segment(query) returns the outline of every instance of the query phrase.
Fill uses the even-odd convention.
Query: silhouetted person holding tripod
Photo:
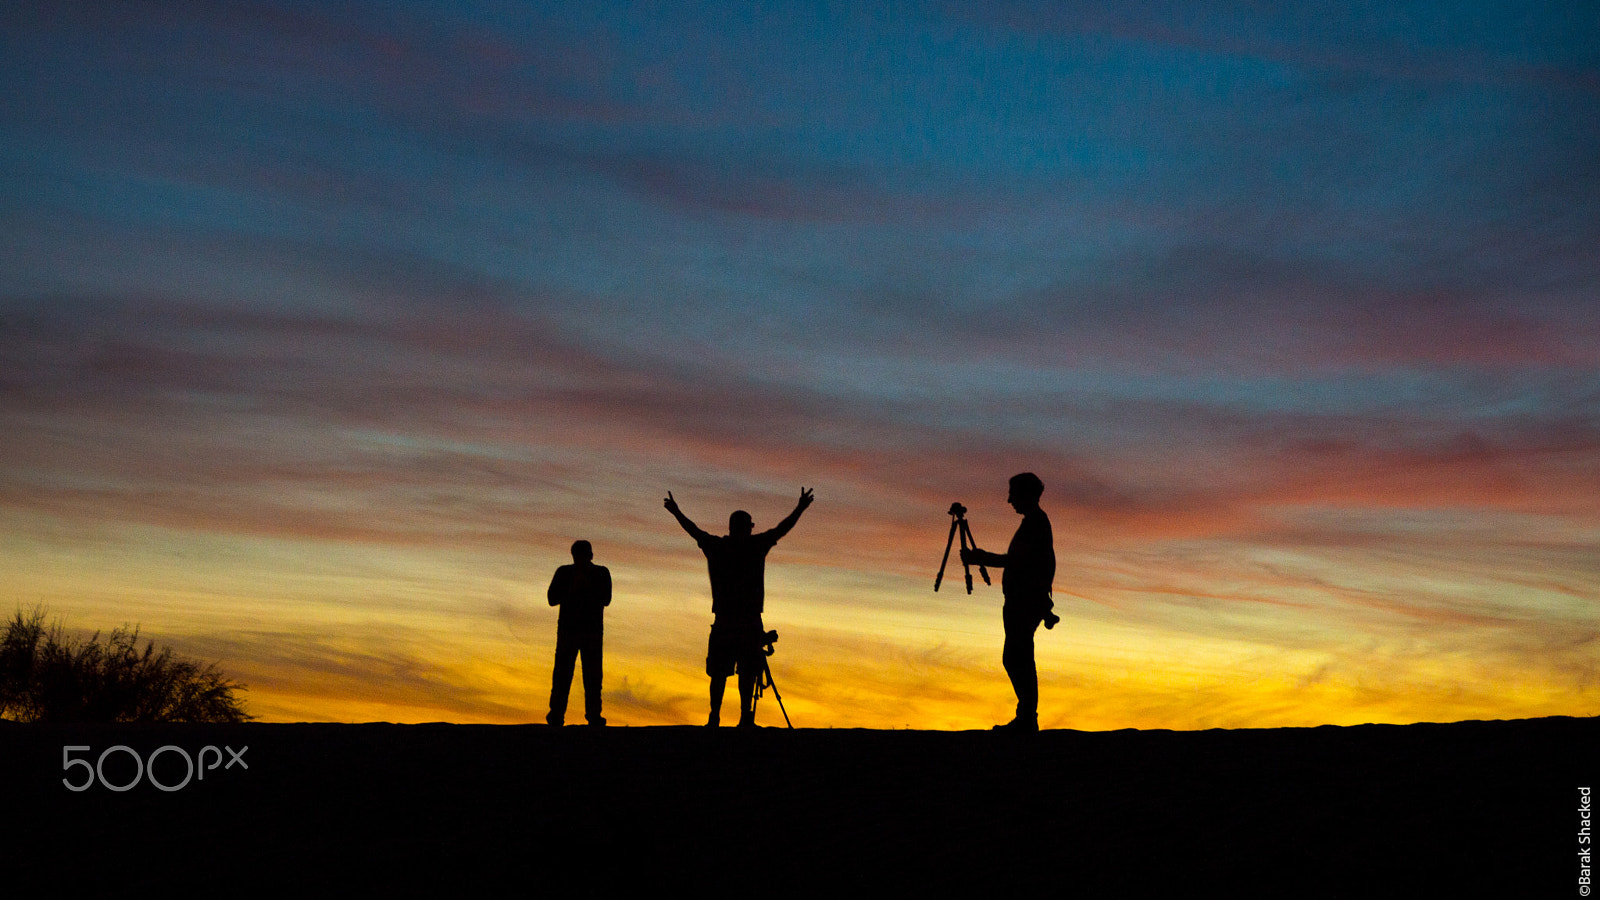
[[[593,552],[589,541],[578,540],[570,547],[574,563],[557,568],[547,593],[549,605],[560,607],[552,685],[547,723],[556,726],[563,725],[575,663],[581,653],[583,682],[587,722],[593,726],[604,726],[606,721],[601,714],[601,700],[603,665],[603,610],[611,602],[612,588],[609,570],[593,563]]]
[[[1039,505],[1043,490],[1042,481],[1033,473],[1021,473],[1010,479],[1008,501],[1023,518],[1004,555],[963,546],[961,557],[962,563],[1005,568],[1002,583],[1004,597],[1003,618],[1005,638],[1002,660],[1018,700],[1015,719],[996,729],[1037,732],[1038,683],[1034,655],[1034,633],[1042,620],[1051,629],[1060,619],[1052,611],[1051,593],[1055,568],[1052,531],[1049,519]]]
[[[670,492],[663,504],[688,534],[694,538],[707,559],[713,602],[714,619],[708,645],[706,671],[710,679],[710,715],[706,726],[718,727],[727,677],[738,673],[740,701],[740,727],[755,727],[752,697],[766,664],[763,646],[767,641],[761,617],[764,610],[764,563],[767,553],[795,524],[813,501],[812,490],[803,488],[796,509],[772,529],[755,535],[751,515],[740,509],[729,516],[729,534],[720,537],[708,534],[685,516]]]

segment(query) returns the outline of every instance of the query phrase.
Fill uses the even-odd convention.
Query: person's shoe
[[[552,711],[546,715],[546,721],[548,725],[559,727],[563,725],[564,721],[564,713],[560,713]]]
[[[717,728],[720,724],[720,715],[714,711],[709,717],[705,725],[708,728]]]
[[[1044,626],[1047,630],[1054,628],[1056,624],[1060,622],[1060,617],[1052,612],[1046,612],[1043,621]]]
[[[1019,733],[1036,733],[1038,729],[1036,718],[1024,718],[1020,716],[1007,723],[994,726],[992,730]]]
[[[599,716],[591,718],[587,718],[588,725],[596,727],[606,726],[606,719]]]

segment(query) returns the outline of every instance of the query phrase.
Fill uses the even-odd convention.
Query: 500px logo
[[[147,758],[141,758],[137,752],[125,745],[114,745],[102,751],[93,766],[87,759],[73,758],[72,754],[78,751],[91,752],[91,747],[86,745],[69,745],[63,747],[63,771],[69,772],[75,767],[81,766],[86,770],[80,783],[74,783],[69,777],[63,777],[62,784],[71,791],[79,792],[87,790],[98,781],[106,789],[116,792],[127,791],[136,786],[142,779],[146,779],[159,790],[170,792],[182,789],[193,779],[203,780],[207,771],[213,770],[222,765],[223,751],[212,745],[203,746],[198,753],[198,763],[184,748],[168,744],[153,750]],[[167,753],[176,753],[184,762],[186,769],[183,779],[175,784],[168,784],[158,780],[155,770],[156,759]],[[118,757],[111,756],[118,751],[132,758],[135,768],[132,778],[121,784],[108,780],[105,772],[108,756],[112,759],[114,769],[127,770]],[[230,756],[223,770],[231,769],[236,764],[245,769],[250,768],[242,756],[249,750],[247,745],[238,751],[225,747]],[[208,753],[215,754],[210,764],[206,765]]]

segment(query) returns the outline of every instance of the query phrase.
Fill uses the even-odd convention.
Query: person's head
[[[1009,482],[1009,492],[1007,500],[1017,512],[1022,513],[1037,508],[1043,491],[1043,482],[1031,472],[1025,472],[1012,477]]]
[[[730,515],[729,522],[729,534],[735,536],[749,536],[753,530],[753,519],[747,511],[737,510]]]
[[[578,540],[573,543],[571,547],[571,553],[575,563],[585,563],[593,560],[593,551],[590,543],[586,540]]]

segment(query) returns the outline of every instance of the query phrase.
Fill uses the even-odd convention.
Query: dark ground
[[[1600,718],[1265,730],[1052,732],[1022,738],[985,732],[659,728],[434,725],[42,726],[0,722],[0,803],[9,888],[41,872],[40,886],[74,894],[148,881],[200,884],[211,892],[257,880],[280,886],[479,886],[539,895],[563,886],[744,889],[761,893],[948,894],[1042,886],[1053,896],[1186,896],[1209,884],[1239,896],[1578,896],[1578,789],[1600,782]],[[206,744],[239,751],[249,767],[220,765],[175,791],[159,791],[146,777],[119,793],[96,781],[79,793],[62,784],[87,780],[84,765],[63,770],[63,746],[93,765],[108,746],[125,745],[144,757],[170,743],[194,756]],[[103,780],[120,787],[136,775],[132,754],[118,750],[103,760]],[[165,750],[153,768],[168,787],[184,782],[183,755]]]

